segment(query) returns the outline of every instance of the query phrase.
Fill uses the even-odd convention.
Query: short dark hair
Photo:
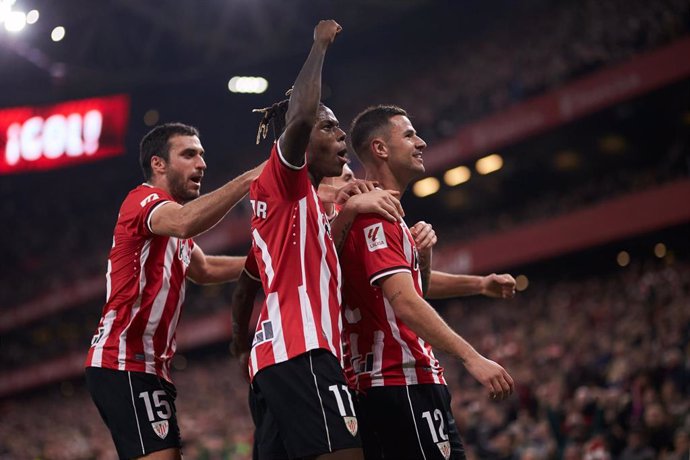
[[[152,176],[151,159],[154,156],[158,156],[164,159],[166,162],[169,161],[169,142],[170,138],[178,135],[187,136],[199,136],[198,130],[194,127],[176,122],[156,126],[143,137],[140,144],[140,164],[145,180],[149,180]]]
[[[391,118],[398,115],[407,116],[407,112],[403,109],[394,105],[380,105],[376,106],[371,106],[362,111],[356,116],[351,124],[349,136],[351,146],[359,160],[363,161],[362,154],[366,154],[367,145],[380,129],[388,124]]]

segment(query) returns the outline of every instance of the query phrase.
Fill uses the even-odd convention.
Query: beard
[[[187,181],[183,175],[176,171],[169,169],[166,175],[171,194],[176,201],[183,203],[193,200],[199,196],[199,191],[193,190],[189,190],[186,185]]]

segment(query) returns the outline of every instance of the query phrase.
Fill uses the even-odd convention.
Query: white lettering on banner
[[[75,157],[94,154],[98,149],[103,123],[103,114],[97,110],[91,110],[84,115],[73,113],[66,116],[59,114],[52,115],[46,119],[37,116],[28,119],[23,124],[13,123],[8,127],[5,154],[6,163],[11,166],[17,164],[20,160],[35,161],[43,156],[47,159],[56,159],[64,155]]]

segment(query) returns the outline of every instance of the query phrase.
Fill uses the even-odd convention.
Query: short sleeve
[[[153,234],[151,230],[150,223],[151,216],[161,205],[173,201],[169,195],[162,190],[157,188],[142,186],[132,191],[125,200],[120,211],[120,218],[122,222],[126,224],[128,228],[132,233],[140,235],[149,236]]]
[[[256,184],[258,188],[263,194],[281,198],[290,201],[294,201],[304,196],[308,193],[308,188],[310,184],[306,164],[299,167],[294,166],[290,164],[285,160],[280,151],[280,147],[278,142],[274,142],[270,157],[260,176],[256,179]]]
[[[402,243],[403,237],[403,232],[400,224],[387,221],[376,215],[366,214],[357,217],[350,232],[351,242],[368,279],[373,286],[380,278],[399,272],[411,272],[410,265],[407,261]]]

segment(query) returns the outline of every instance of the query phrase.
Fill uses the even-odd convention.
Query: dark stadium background
[[[149,130],[143,115],[155,109],[159,122],[180,121],[200,127],[209,166],[202,189],[209,191],[260,161],[269,153],[268,141],[254,146],[258,117],[250,111],[279,100],[296,75],[311,42],[313,26],[321,18],[336,18],[345,29],[326,57],[323,97],[345,127],[359,110],[373,103],[396,103],[406,108],[429,147],[425,155],[428,176],[440,180],[439,192],[423,198],[408,192],[403,199],[408,224],[422,219],[433,224],[439,237],[434,267],[460,273],[509,272],[518,278],[518,296],[512,301],[466,298],[433,303],[448,322],[483,353],[504,365],[517,381],[517,393],[507,401],[493,404],[460,365],[443,355],[457,419],[471,459],[633,458],[688,459],[690,426],[690,4],[685,0],[544,0],[256,1],[16,0],[13,9],[39,9],[40,20],[14,35],[0,25],[0,108],[39,106],[89,97],[128,94],[131,100],[124,155],[49,171],[0,175],[0,459],[115,459],[111,440],[85,390],[81,366],[103,304],[106,260],[118,207],[127,191],[141,181],[137,142]],[[229,302],[233,286],[190,287],[178,336],[179,354],[174,363],[186,459],[250,459],[252,426],[246,405],[247,387],[228,351],[230,336]],[[198,239],[205,251],[241,255],[248,249],[248,206],[245,201],[215,229]],[[232,75],[262,76],[270,82],[267,92],[257,95],[229,93],[226,83]],[[466,165],[472,173],[470,181],[454,187],[442,183],[445,170]],[[476,159],[499,153],[504,167],[486,176],[475,172]],[[54,44],[48,36],[57,24],[66,27],[65,39]]]

